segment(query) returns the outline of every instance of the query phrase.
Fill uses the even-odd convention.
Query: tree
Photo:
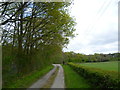
[[[3,68],[4,75],[7,75],[9,72],[5,69],[10,69],[9,71],[12,71],[12,67],[15,66],[15,70],[17,71],[13,74],[10,75],[16,75],[20,76],[21,74],[23,75],[27,73],[30,73],[32,69],[33,70],[39,69],[45,67],[45,66],[57,61],[61,62],[61,59],[63,59],[63,55],[62,48],[69,42],[69,38],[67,37],[73,37],[74,35],[73,33],[75,29],[74,28],[75,23],[73,19],[73,17],[72,19],[67,11],[67,7],[72,3],[64,2],[23,2],[25,3],[17,2],[8,2],[4,3],[1,3],[2,9],[0,10],[3,21],[2,20],[1,26],[3,30],[2,40],[3,50],[3,62],[5,66]],[[6,68],[8,63],[6,62],[10,62],[8,68]],[[6,55],[7,50],[9,51]],[[8,47],[10,48],[8,50],[7,46]]]

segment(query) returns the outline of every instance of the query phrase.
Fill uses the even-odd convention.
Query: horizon
[[[100,53],[88,54],[80,53],[75,53],[77,54],[89,55],[100,54],[108,54],[106,55],[111,54],[113,54],[120,53],[120,52],[115,52],[111,53]],[[68,52],[72,52],[74,53],[76,52],[72,51],[68,51]],[[66,53],[65,51],[64,53]]]

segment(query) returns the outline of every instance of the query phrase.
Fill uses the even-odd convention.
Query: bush
[[[120,73],[113,71],[106,71],[99,69],[94,68],[90,68],[83,66],[81,66],[77,64],[72,63],[68,63],[72,68],[86,79],[92,84],[95,86],[97,87],[95,88],[118,88],[119,85],[118,84],[120,83],[120,79],[118,77],[120,74]]]

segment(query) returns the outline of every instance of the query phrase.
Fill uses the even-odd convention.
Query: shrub
[[[99,69],[94,68],[90,68],[83,66],[81,66],[77,64],[72,63],[68,63],[72,68],[86,79],[92,84],[95,86],[97,87],[95,88],[118,88],[119,85],[118,84],[120,83],[120,79],[118,77],[120,74],[120,73],[119,73],[115,71],[107,71]]]

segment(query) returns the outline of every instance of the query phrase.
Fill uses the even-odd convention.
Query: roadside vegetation
[[[22,88],[20,87],[24,88],[27,88],[40,78],[50,71],[52,69],[53,69],[54,66],[50,65],[52,66],[46,66],[48,67],[44,68],[41,70],[32,71],[31,73],[20,78],[15,80],[9,81],[8,81],[6,86],[5,87],[6,88]],[[3,87],[3,88],[4,88],[4,87]]]
[[[92,88],[85,78],[84,78],[72,69],[70,66],[66,65],[62,65],[64,69],[65,81],[66,88]]]
[[[90,67],[79,64],[71,63],[69,63],[70,67],[74,69],[72,70],[75,70],[78,74],[82,76],[92,84],[96,87],[94,88],[118,88],[118,86],[120,82],[120,80],[118,76],[120,75],[120,73],[117,71],[108,71],[103,69]]]

